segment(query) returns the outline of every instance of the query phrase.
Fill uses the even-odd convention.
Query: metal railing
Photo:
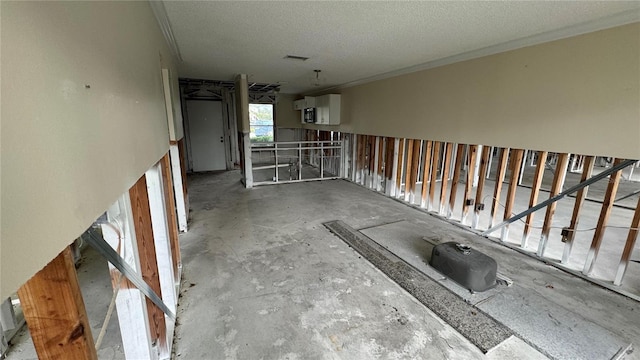
[[[254,186],[282,183],[293,183],[297,182],[336,179],[343,177],[343,141],[299,141],[297,142],[276,142],[252,144],[251,151]]]

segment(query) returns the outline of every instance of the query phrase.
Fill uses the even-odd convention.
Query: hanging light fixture
[[[312,85],[317,87],[321,85],[322,80],[320,77],[321,70],[317,69],[313,70],[316,76],[313,78],[312,79]]]

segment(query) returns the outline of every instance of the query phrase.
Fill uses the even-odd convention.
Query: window
[[[250,130],[250,138],[252,143],[270,142],[274,142],[273,104],[249,104]]]

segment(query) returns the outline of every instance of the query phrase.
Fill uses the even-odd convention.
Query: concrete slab
[[[209,356],[228,358],[367,358],[484,358],[481,353],[449,328],[434,324],[442,324],[405,292],[322,227],[323,222],[339,219],[358,229],[401,221],[430,230],[429,236],[471,243],[480,250],[500,260],[501,268],[517,284],[561,305],[575,307],[586,318],[629,342],[640,337],[640,313],[636,302],[589,283],[393,200],[349,182],[339,180],[242,189],[238,172],[190,177],[190,194],[192,198],[192,221],[190,233],[181,235],[184,266],[185,291],[181,298],[176,343],[177,358],[198,358]],[[420,346],[424,337],[432,340]],[[425,331],[427,337],[415,336]],[[627,357],[635,359],[636,352]]]
[[[399,257],[356,230],[351,228],[342,221],[334,221],[323,224],[330,230],[357,251],[365,258],[424,305],[468,339],[485,353],[492,349],[511,336],[512,332],[506,327],[472,305],[434,280],[422,273]]]
[[[434,234],[417,225],[407,221],[400,221],[376,227],[371,227],[360,231],[426,275],[439,282],[448,289],[469,303],[474,305],[488,298],[497,294],[501,291],[499,287],[478,293],[472,293],[467,289],[448,279],[428,264],[433,246],[433,244],[425,239],[443,243],[449,241],[455,241],[454,237],[443,237]]]
[[[190,183],[193,210],[190,231],[181,235],[184,264],[184,284],[178,312],[179,325],[176,330],[175,359],[217,358],[230,359],[378,359],[444,358],[481,359],[485,356],[472,344],[418,302],[321,225],[328,216],[335,216],[335,208],[351,207],[376,209],[376,201],[351,202],[341,194],[333,194],[330,187],[337,186],[345,190],[353,186],[342,181],[319,182],[265,187],[248,190],[240,188],[238,174],[234,172],[217,176],[192,176]],[[371,221],[370,213],[357,224],[364,225]]]
[[[523,360],[544,360],[548,358],[536,350],[519,338],[515,336],[513,336],[508,339],[487,353],[487,359],[492,360],[516,359]]]
[[[415,266],[421,271],[471,303],[511,329],[524,340],[552,359],[611,359],[622,349],[630,344],[610,331],[586,319],[572,306],[563,306],[541,296],[531,288],[522,286],[517,282],[510,287],[500,286],[485,292],[472,294],[452,281],[441,280],[443,276],[427,264],[427,254],[430,248],[422,238],[431,238],[440,241],[460,241],[461,237],[450,236],[442,240],[442,234],[429,228],[406,221],[400,221],[378,227],[372,227],[361,231],[396,255]],[[502,265],[505,261],[498,261],[498,270],[509,277],[510,268]]]

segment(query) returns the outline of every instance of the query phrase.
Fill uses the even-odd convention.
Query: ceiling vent
[[[292,55],[287,55],[283,58],[287,59],[303,61],[305,61],[309,59],[309,57],[300,56]]]

